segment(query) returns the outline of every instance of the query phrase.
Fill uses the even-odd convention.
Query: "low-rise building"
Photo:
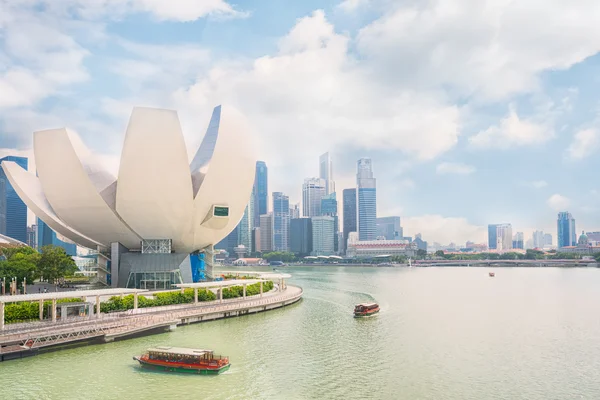
[[[365,258],[386,256],[399,256],[414,257],[418,249],[417,243],[408,243],[404,240],[378,240],[362,241],[356,240],[356,236],[349,236],[347,252],[346,253],[347,257],[360,258]]]

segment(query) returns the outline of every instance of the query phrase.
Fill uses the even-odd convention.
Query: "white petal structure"
[[[19,196],[35,214],[59,234],[85,247],[110,247],[111,243],[119,243],[131,250],[140,249],[142,240],[170,239],[175,253],[190,253],[220,241],[235,227],[242,217],[250,196],[254,179],[255,160],[246,123],[242,115],[232,109],[216,107],[205,137],[193,161],[189,165],[185,143],[176,111],[146,108],[134,108],[127,128],[117,180],[102,169],[89,151],[75,134],[65,129],[54,129],[34,133],[34,149],[38,178],[12,162],[3,162],[2,167]]]

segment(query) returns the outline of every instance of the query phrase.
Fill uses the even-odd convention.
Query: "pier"
[[[215,301],[145,308],[137,308],[125,311],[105,314],[98,313],[84,318],[73,318],[58,321],[54,318],[46,321],[23,323],[6,325],[0,333],[0,361],[32,356],[54,348],[89,343],[100,343],[171,330],[181,325],[251,314],[279,308],[295,303],[301,299],[303,292],[300,287],[281,284],[272,291],[242,298],[225,299],[221,296]],[[225,281],[200,284],[188,284],[181,287],[206,287],[239,285],[239,281]],[[82,292],[72,291],[70,292],[48,293],[42,294],[69,297],[82,297]],[[99,295],[95,295],[99,309]],[[135,296],[142,291],[133,291]]]

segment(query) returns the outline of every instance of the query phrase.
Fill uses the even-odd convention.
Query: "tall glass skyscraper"
[[[321,216],[321,200],[326,194],[326,180],[319,178],[306,178],[304,182],[302,190],[303,216],[306,217]]]
[[[37,222],[37,246],[40,251],[42,247],[48,245],[52,245],[62,247],[68,255],[73,256],[77,256],[77,245],[74,243],[61,240],[53,230],[40,219],[38,217]]]
[[[399,216],[393,216],[389,217],[382,217],[376,219],[377,229],[377,237],[383,237],[387,240],[400,240],[403,236],[403,229],[402,229]]]
[[[360,158],[357,163],[357,200],[358,232],[359,240],[375,240],[377,231],[376,222],[376,180],[373,176],[372,167],[372,163],[370,158]]]
[[[289,236],[290,216],[289,197],[280,192],[273,192],[273,250],[278,251],[289,251]]]
[[[337,193],[333,192],[328,195],[324,196],[321,201],[321,215],[326,216],[330,216],[334,217],[334,251],[337,253],[339,249],[339,244],[338,233],[339,229],[338,210],[338,206],[336,194]]]
[[[0,168],[0,233],[27,244],[27,207],[15,191],[5,174],[2,168]],[[26,170],[28,169],[28,160],[26,157],[8,156],[0,159],[0,163],[3,161],[13,161]]]
[[[343,238],[342,249],[345,250],[347,246],[348,236],[350,232],[357,232],[357,202],[356,188],[350,189],[343,189]]]
[[[260,226],[260,215],[267,214],[268,206],[268,169],[264,161],[257,161],[256,164],[254,188],[253,197],[254,195],[254,222],[253,226],[258,227]]]
[[[325,193],[327,195],[335,192],[335,184],[333,180],[333,172],[332,163],[328,152],[320,156],[319,161],[320,166],[319,171],[319,178],[324,179],[326,188]]]
[[[575,224],[575,220],[569,212],[559,212],[557,220],[557,244],[558,248],[577,245],[576,231]]]

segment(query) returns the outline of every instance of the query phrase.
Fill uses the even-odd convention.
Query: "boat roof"
[[[172,354],[194,356],[200,356],[207,353],[212,353],[212,350],[176,347],[162,346],[158,346],[153,348],[148,349],[148,352],[167,353]]]
[[[366,307],[377,306],[379,305],[376,303],[362,303],[355,305],[358,306],[362,306]]]

